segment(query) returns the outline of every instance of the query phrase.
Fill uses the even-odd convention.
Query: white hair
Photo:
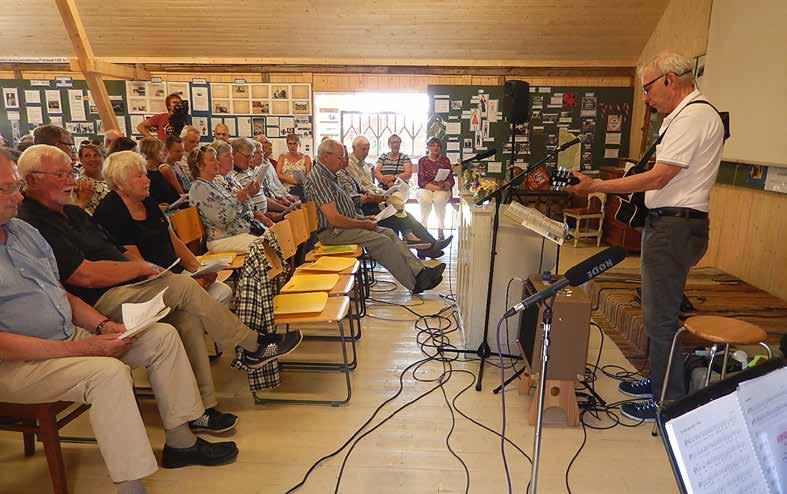
[[[694,61],[691,59],[679,53],[670,51],[663,51],[648,63],[639,69],[639,76],[646,68],[650,68],[658,75],[665,75],[671,73],[675,74],[678,80],[684,83],[693,83],[694,79]]]
[[[342,146],[339,142],[331,138],[327,138],[322,141],[318,147],[317,154],[319,159],[321,160],[325,154],[333,153],[334,147]]]
[[[356,137],[355,137],[352,142],[352,147],[354,148],[357,146],[364,144],[369,144],[369,140],[364,136],[360,135]]]
[[[252,140],[248,138],[244,137],[238,137],[240,138],[235,138],[230,141],[231,148],[234,153],[244,150],[251,154],[254,150],[255,147]]]
[[[216,140],[208,145],[215,150],[217,158],[222,155],[233,152],[231,145],[224,141],[220,140]]]
[[[38,144],[29,147],[23,152],[17,161],[18,172],[21,178],[25,178],[34,172],[40,170],[43,161],[47,159],[54,160],[60,160],[65,163],[71,164],[71,159],[69,155],[57,147],[45,144]]]
[[[181,138],[185,138],[190,133],[195,133],[201,136],[203,134],[200,130],[193,126],[189,125],[190,126],[185,126],[182,130],[180,136]]]
[[[119,185],[124,183],[131,171],[141,171],[146,173],[146,167],[147,161],[142,155],[133,151],[121,151],[110,155],[104,163],[102,172],[105,180],[111,189],[117,189]]]

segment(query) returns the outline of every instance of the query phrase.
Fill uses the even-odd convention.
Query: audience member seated
[[[105,132],[104,137],[104,141],[103,146],[104,150],[108,151],[114,141],[123,136],[123,134],[120,130],[116,129],[110,129]]]
[[[130,138],[125,136],[121,136],[114,141],[107,150],[107,156],[108,156],[116,152],[127,151],[137,151],[137,142]]]
[[[424,259],[428,257],[433,258],[441,258],[444,253],[442,249],[450,243],[450,239],[438,241],[409,213],[402,210],[389,217],[377,222],[378,226],[391,229],[398,235],[402,235],[404,241],[410,246],[416,248],[418,258]],[[380,212],[382,206],[380,204],[387,199],[382,196],[365,192],[355,179],[343,169],[336,173],[337,181],[352,198],[355,203],[358,214],[366,216],[373,216]],[[394,202],[389,197],[388,202]]]
[[[36,145],[25,151],[19,160],[19,174],[26,184],[26,196],[19,210],[19,218],[35,227],[52,247],[60,279],[65,288],[116,322],[122,322],[122,303],[146,302],[164,290],[163,300],[172,312],[163,320],[174,325],[180,335],[193,370],[206,411],[203,416],[190,423],[193,430],[220,432],[234,428],[238,419],[234,415],[220,412],[216,408],[217,402],[204,334],[208,333],[221,349],[233,351],[239,346],[243,349],[241,358],[248,368],[258,368],[281,355],[292,351],[299,342],[298,334],[293,337],[257,333],[241,323],[227,308],[216,302],[193,278],[180,274],[161,275],[164,268],[148,262],[116,243],[79,207],[71,205],[71,194],[75,184],[70,158],[62,151],[52,146]],[[270,345],[274,345],[275,355],[271,358]]]
[[[281,219],[280,213],[275,216],[268,212],[268,200],[264,193],[261,182],[257,180],[256,171],[252,164],[253,152],[254,148],[251,139],[241,137],[230,140],[232,155],[232,168],[225,176],[227,183],[231,184],[234,189],[246,188],[251,186],[258,191],[255,195],[250,196],[250,200],[256,210],[266,215],[269,219],[277,221]],[[225,167],[224,162],[228,162],[228,159],[220,155],[220,174],[224,173]]]
[[[358,214],[353,199],[338,182],[336,174],[347,165],[347,156],[342,145],[333,139],[326,139],[318,147],[318,160],[315,164],[305,183],[306,200],[314,201],[318,208],[318,225],[317,238],[325,245],[359,244],[365,247],[370,256],[381,264],[403,285],[414,293],[419,293],[434,288],[441,282],[445,264],[440,264],[433,268],[425,267],[410,251],[391,229],[378,227],[375,221]]]
[[[165,155],[164,162],[159,166],[159,170],[170,185],[180,194],[187,193],[190,187],[191,181],[187,174],[182,169],[181,164],[184,154],[184,147],[181,138],[177,136],[168,136],[164,144],[164,149]]]
[[[215,180],[219,175],[219,162],[214,148],[208,145],[203,145],[193,151],[189,158],[191,173],[195,179],[189,192],[190,205],[196,207],[206,233],[208,251],[214,252],[234,252],[247,253],[250,245],[257,237],[251,233],[252,220],[255,219],[255,212],[248,200],[253,189],[243,188],[233,193],[225,180]]]
[[[263,165],[264,159],[264,153],[262,144],[256,140],[248,139],[249,143],[253,146],[253,150],[250,164],[250,168],[255,171],[255,175],[259,173],[258,179],[263,179],[260,183],[263,192],[267,199],[267,203],[268,212],[275,213],[285,213],[297,208],[298,204],[291,203],[287,197],[276,197],[273,192],[270,186],[270,181],[267,173],[270,165],[266,160],[264,168],[259,168]],[[275,169],[273,173],[275,176]]]
[[[5,152],[0,151],[0,279],[0,397],[0,401],[31,404],[63,400],[91,404],[89,416],[92,430],[110,475],[118,493],[146,493],[141,480],[157,471],[157,463],[135,399],[130,368],[144,367],[153,388],[165,434],[162,462],[163,468],[177,468],[192,465],[212,466],[228,463],[236,458],[238,451],[235,442],[210,443],[195,436],[189,424],[205,415],[206,411],[186,353],[176,331],[168,324],[158,322],[137,337],[122,339],[117,337],[127,329],[63,289],[58,278],[58,264],[51,248],[37,230],[23,221],[14,218],[22,198],[20,191],[22,184],[15,167]],[[55,149],[58,154],[67,159],[64,153]]]
[[[447,157],[442,156],[442,142],[433,136],[428,142],[429,155],[421,158],[418,163],[418,186],[417,197],[421,211],[421,220],[424,225],[428,225],[428,221],[433,205],[438,221],[438,239],[444,239],[446,205],[451,198],[454,180],[450,162]],[[448,177],[442,181],[435,181],[437,171],[444,168],[449,171]]]
[[[17,144],[16,149],[17,151],[22,152],[34,144],[34,136],[31,134],[27,134],[21,138]]]
[[[231,145],[222,141],[215,141],[209,145],[216,150],[219,167],[219,175],[214,178],[214,182],[223,187],[238,199],[244,201],[253,213],[251,224],[252,233],[258,235],[266,228],[273,225],[273,221],[266,216],[267,208],[267,198],[262,202],[255,202],[254,198],[258,198],[262,190],[259,183],[251,179],[244,187],[234,176],[234,170],[235,166],[233,149]]]
[[[64,129],[55,125],[42,125],[33,130],[34,144],[44,144],[57,147],[67,154],[70,158],[72,163],[77,162],[73,137]]]
[[[300,203],[300,198],[289,193],[288,189],[281,181],[276,170],[276,162],[272,157],[273,150],[270,141],[264,135],[260,135],[255,139],[262,147],[263,154],[260,166],[264,166],[267,179],[267,184],[273,196],[284,204],[290,205]]]
[[[111,191],[98,206],[93,217],[96,223],[102,226],[127,250],[158,266],[168,267],[174,263],[177,258],[181,262],[171,270],[177,274],[186,270],[193,272],[200,268],[200,263],[184,243],[177,237],[163,213],[149,196],[146,163],[142,155],[129,151],[112,154],[105,163],[105,177]],[[194,279],[220,303],[227,305],[232,297],[232,288],[221,282],[216,282],[216,273]]]
[[[168,112],[158,114],[146,119],[137,125],[137,130],[146,138],[152,138],[151,130],[155,128],[159,140],[163,142],[168,135],[176,135],[181,130],[174,127],[171,122],[171,116],[175,113],[176,107],[182,103],[182,99],[180,95],[174,93],[169,95],[165,99],[165,104]],[[190,124],[190,116],[185,123]]]
[[[391,152],[381,154],[376,163],[374,171],[374,176],[383,189],[387,189],[396,182],[397,177],[408,183],[412,175],[412,164],[408,155],[400,153],[401,139],[397,134],[392,134],[388,139],[388,144]]]
[[[188,164],[188,157],[195,148],[199,145],[202,134],[200,130],[193,126],[185,126],[180,136],[183,143],[183,157],[180,164],[182,169],[189,179],[193,181],[193,177],[190,176],[190,172]]]
[[[93,144],[82,144],[79,149],[78,156],[81,164],[82,171],[81,175],[77,181],[75,191],[75,203],[90,214],[93,214],[99,202],[109,193],[110,189],[103,177],[102,172],[103,160],[102,153],[98,146]]]
[[[229,127],[223,123],[218,123],[214,129],[213,133],[214,141],[218,141],[229,142]]]
[[[311,159],[306,155],[299,152],[300,140],[299,136],[291,133],[286,136],[286,143],[289,151],[280,155],[275,166],[279,180],[288,188],[289,193],[299,197],[303,197],[303,184],[301,183],[302,177],[307,177],[311,171],[312,165]]]
[[[170,184],[160,170],[160,166],[163,162],[163,143],[154,137],[145,138],[140,141],[140,153],[147,161],[147,166],[148,178],[150,181],[150,197],[156,201],[165,211],[167,207],[179,199],[180,195],[176,189]]]

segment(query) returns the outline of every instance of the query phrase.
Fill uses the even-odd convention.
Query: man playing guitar
[[[656,164],[649,171],[604,182],[575,172],[581,182],[565,190],[579,194],[598,192],[619,194],[645,191],[645,204],[649,210],[642,235],[641,256],[642,300],[643,321],[649,340],[650,379],[619,384],[620,391],[645,401],[623,404],[621,412],[634,420],[654,421],[656,414],[656,397],[660,396],[673,337],[680,325],[679,318],[682,295],[689,269],[701,259],[707,249],[709,194],[718,173],[725,132],[719,113],[709,104],[688,104],[695,101],[706,101],[693,82],[693,60],[672,52],[664,52],[639,70],[645,103],[665,116],[659,132],[661,141],[656,148]],[[666,400],[675,400],[686,394],[685,373],[680,352],[674,354]]]

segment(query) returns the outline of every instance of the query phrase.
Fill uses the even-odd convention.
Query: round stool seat
[[[757,344],[763,342],[767,339],[767,333],[757,325],[744,321],[725,317],[715,316],[695,316],[687,319],[684,323],[685,328],[691,333],[699,337],[715,343],[744,345]]]

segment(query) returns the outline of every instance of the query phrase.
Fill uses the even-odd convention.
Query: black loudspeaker
[[[510,80],[505,82],[503,96],[502,109],[504,120],[512,124],[522,124],[528,121],[530,113],[530,87],[528,82],[517,80]]]

